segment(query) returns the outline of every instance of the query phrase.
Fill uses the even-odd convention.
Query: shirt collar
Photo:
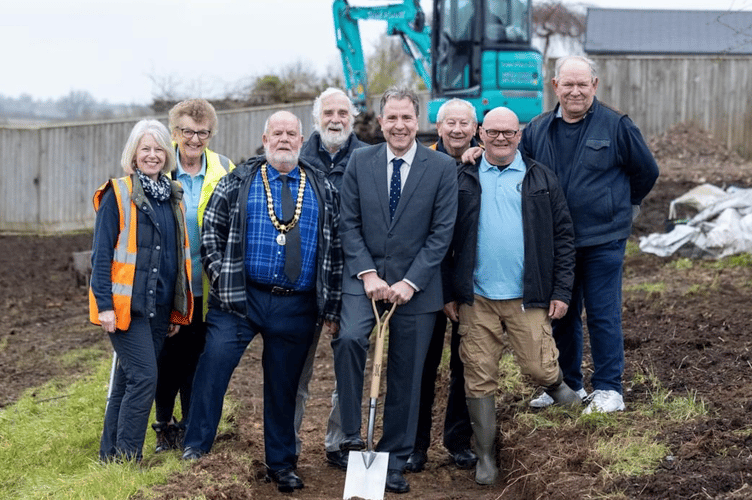
[[[404,155],[400,157],[406,164],[411,166],[413,162],[415,155],[417,151],[417,142],[413,140],[413,143],[411,147]],[[387,154],[387,163],[390,163],[393,159],[397,157],[391,150],[387,144],[386,148]]]
[[[514,160],[503,170],[508,170],[525,171],[525,167],[521,154],[517,149]],[[499,167],[488,162],[486,158],[486,154],[484,151],[482,158],[479,168],[481,172],[487,172],[492,169]]]
[[[178,147],[176,145],[176,155],[175,153],[177,168],[177,177],[185,175],[190,176],[183,168],[180,160],[180,156]],[[202,167],[196,175],[197,176],[205,177],[206,173],[206,153],[204,152],[201,157]]]
[[[266,162],[267,168],[267,178],[271,181],[278,179],[281,175],[279,171],[272,166]],[[288,178],[294,179],[298,179],[300,175],[300,171],[297,165],[287,174]]]

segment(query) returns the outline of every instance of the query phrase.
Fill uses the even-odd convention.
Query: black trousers
[[[191,324],[182,326],[176,335],[166,338],[158,362],[158,378],[155,398],[156,418],[157,422],[167,422],[172,418],[177,394],[180,393],[182,417],[181,422],[187,422],[190,406],[193,381],[198,360],[204,348],[206,337],[206,324],[203,320],[203,304],[202,297],[194,297],[194,311]]]
[[[444,427],[443,443],[446,449],[452,453],[461,451],[470,447],[472,432],[465,395],[463,365],[459,356],[459,349],[460,337],[458,331],[459,324],[452,322],[452,330],[450,348],[450,380]],[[436,321],[426,360],[422,377],[418,426],[414,449],[418,450],[427,451],[430,444],[430,434],[432,423],[432,409],[435,397],[435,383],[439,366],[442,356],[446,327],[448,319],[442,310],[436,314]]]

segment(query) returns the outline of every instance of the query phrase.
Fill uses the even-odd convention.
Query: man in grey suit
[[[399,304],[390,322],[383,434],[376,450],[390,453],[386,487],[387,491],[401,493],[409,492],[409,486],[402,473],[413,446],[417,427],[422,371],[435,320],[435,313],[443,308],[443,299],[440,266],[451,239],[457,211],[456,165],[452,158],[424,147],[416,141],[418,122],[418,100],[413,92],[405,89],[388,89],[381,98],[379,121],[386,143],[353,151],[343,178],[341,210],[341,236],[345,258],[341,328],[338,336],[332,341],[343,429],[346,438],[342,445],[342,450],[360,450],[365,446],[361,437],[361,404],[369,336],[375,323],[370,299]]]

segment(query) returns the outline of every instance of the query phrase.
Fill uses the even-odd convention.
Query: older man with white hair
[[[252,158],[222,178],[211,196],[204,215],[201,250],[202,262],[211,284],[206,345],[198,364],[186,433],[184,459],[197,459],[211,450],[221,415],[223,399],[233,372],[250,341],[259,333],[263,338],[265,462],[269,478],[276,483],[279,491],[288,492],[304,487],[296,472],[297,462],[293,416],[296,392],[303,366],[318,324],[323,323],[328,330],[337,330],[340,315],[343,256],[339,236],[339,209],[335,190],[323,174],[298,157],[303,140],[299,118],[286,111],[279,111],[268,119],[263,136],[265,155]]]
[[[326,174],[329,180],[340,190],[342,177],[348,161],[353,151],[367,145],[358,139],[353,132],[353,122],[358,112],[350,99],[345,92],[339,89],[330,87],[320,94],[314,101],[312,114],[313,114],[315,131],[303,145],[300,152],[301,157]]]
[[[350,99],[343,90],[335,88],[328,88],[315,99],[312,112],[314,120],[315,131],[301,148],[301,158],[324,173],[337,190],[341,190],[342,178],[348,161],[353,151],[368,145],[358,139],[352,131],[354,119],[358,112]],[[348,452],[340,451],[340,444],[344,439],[341,428],[336,386],[332,396],[332,410],[328,421],[325,444],[327,462],[332,466],[343,469],[347,468]],[[305,363],[298,388],[295,412],[296,448],[298,455],[301,450],[300,430],[307,400],[309,396],[308,386],[312,376],[315,354],[322,329],[319,325]]]

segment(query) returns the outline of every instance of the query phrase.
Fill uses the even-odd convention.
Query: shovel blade
[[[363,451],[350,451],[349,454],[343,499],[347,500],[355,497],[367,500],[383,500],[384,496],[389,454],[385,452]]]

